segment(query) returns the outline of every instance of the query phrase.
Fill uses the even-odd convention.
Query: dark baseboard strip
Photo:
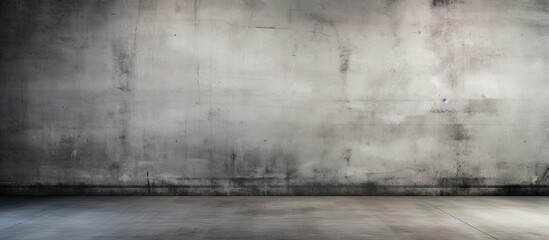
[[[0,195],[51,196],[82,196],[86,195],[99,196],[144,196],[148,195],[157,196],[499,196],[519,195],[530,196],[549,196],[549,186],[543,185],[511,185],[489,186],[461,186],[451,187],[429,186],[394,186],[372,185],[311,185],[289,186],[255,186],[237,187],[215,186],[191,186],[187,185],[167,186],[125,186],[105,185],[101,186],[71,185],[0,185]]]

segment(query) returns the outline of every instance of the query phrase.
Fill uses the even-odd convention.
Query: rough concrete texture
[[[325,0],[129,1],[24,1],[0,0],[0,159],[0,179],[3,193],[114,194],[162,194],[229,195],[296,194],[547,194],[549,158],[549,78],[549,1],[396,0],[348,1]]]
[[[549,220],[549,198],[543,197],[263,197],[55,197],[33,198],[7,197],[0,198],[0,236],[4,240],[37,239],[41,240],[78,239],[137,239],[141,240],[176,239],[375,239],[436,239],[455,240],[472,239],[535,239],[544,240],[549,239],[547,224]]]

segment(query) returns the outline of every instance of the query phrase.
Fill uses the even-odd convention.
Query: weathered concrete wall
[[[106,1],[9,1],[0,1],[0,142],[0,179],[3,193],[134,194],[480,194],[521,192],[516,188],[526,187],[536,193],[545,192],[549,162],[549,1],[392,0],[352,1],[321,0],[283,1],[279,0]]]

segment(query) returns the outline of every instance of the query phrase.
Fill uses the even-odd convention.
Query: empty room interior
[[[1,0],[0,5],[0,239],[549,239],[549,0]]]

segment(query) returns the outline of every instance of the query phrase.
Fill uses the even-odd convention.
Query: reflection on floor
[[[429,239],[549,239],[549,198],[545,197],[45,197],[41,198],[25,197],[1,197],[0,202],[0,239]]]

